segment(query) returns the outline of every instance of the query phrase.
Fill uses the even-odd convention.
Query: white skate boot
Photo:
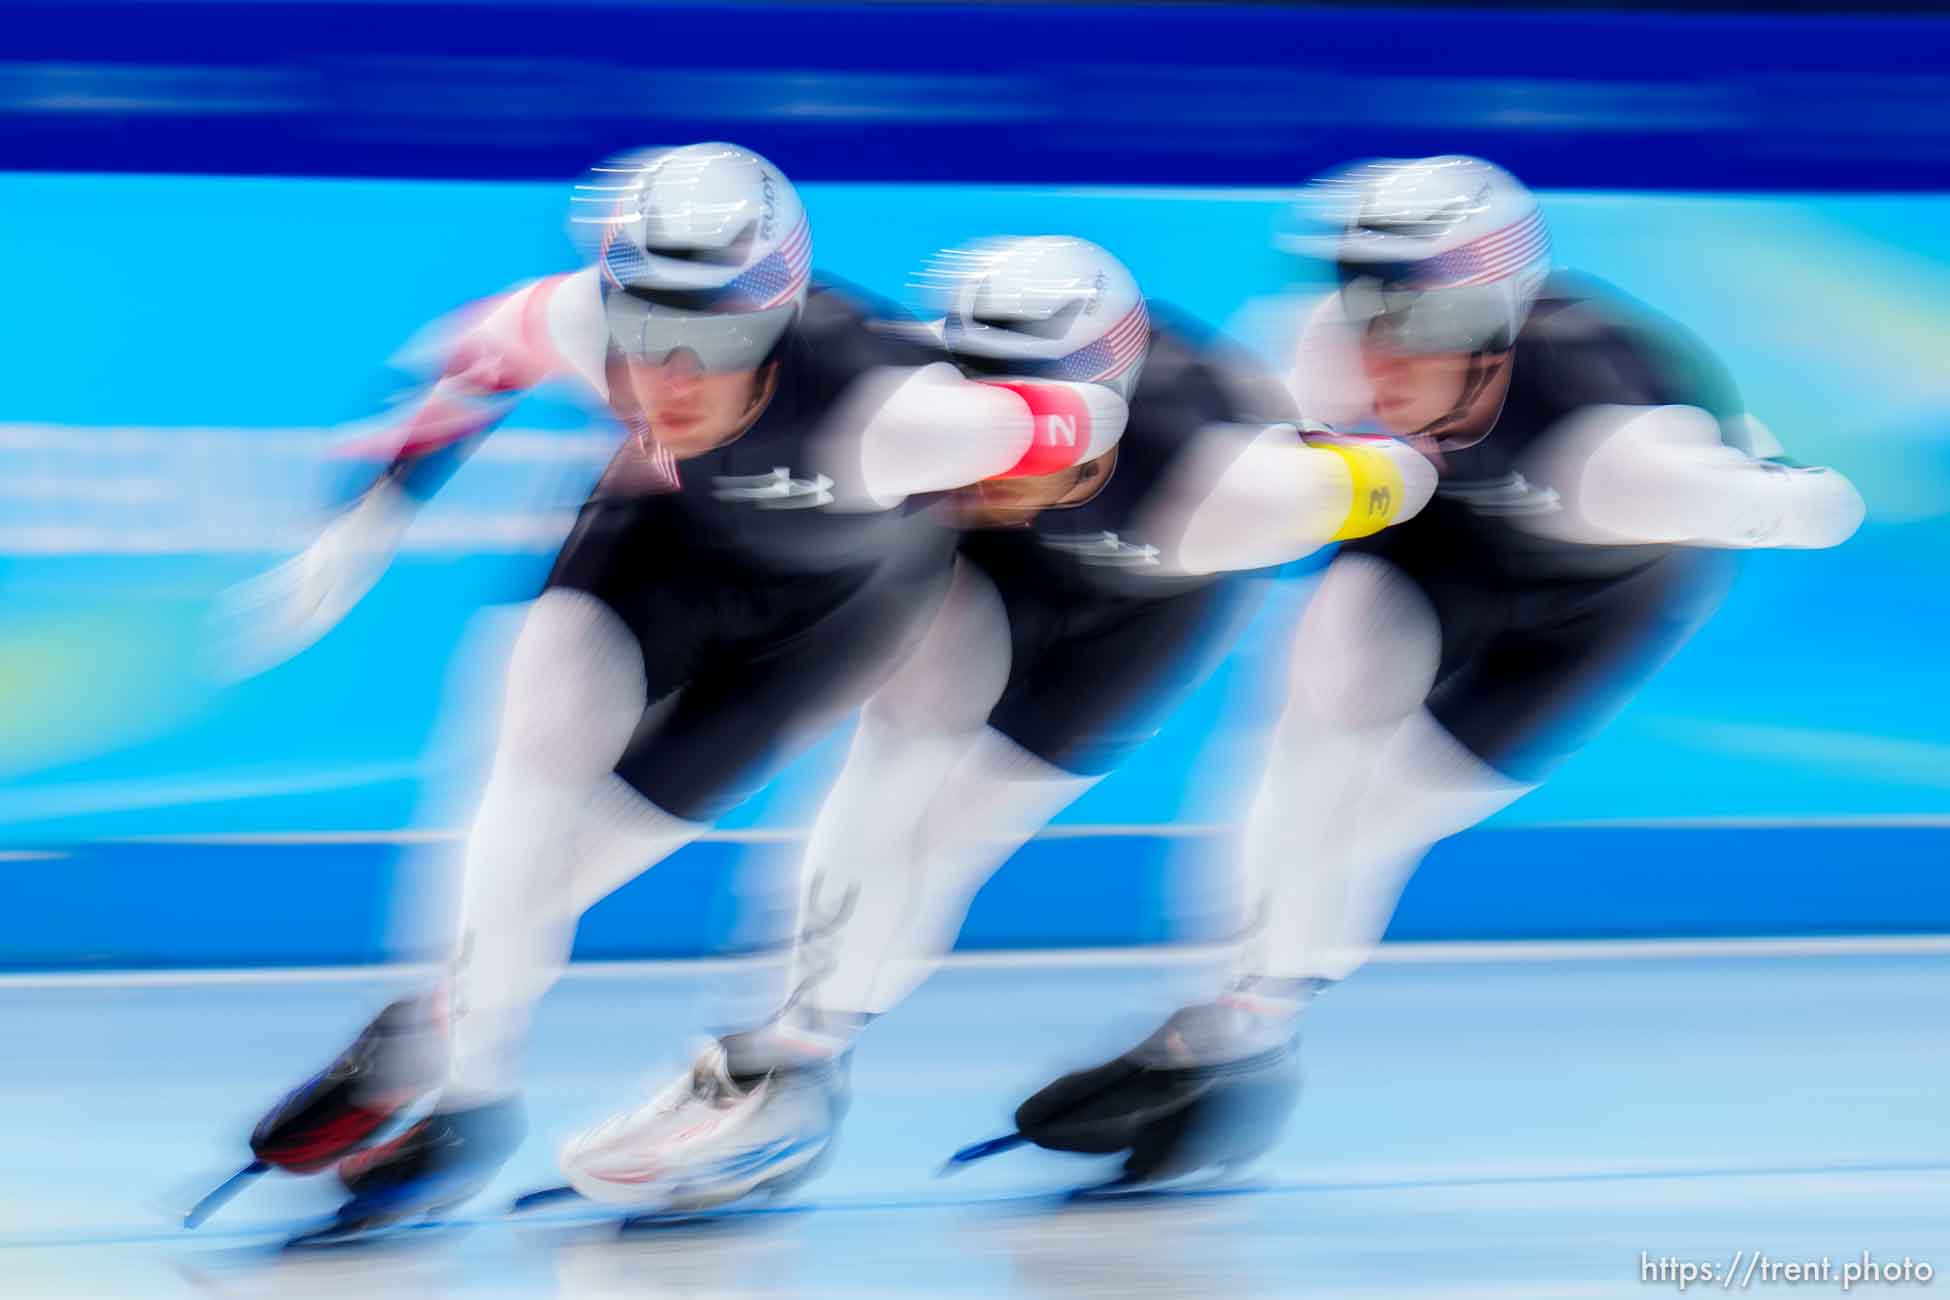
[[[638,1109],[620,1114],[568,1142],[560,1157],[569,1187],[592,1201],[655,1213],[689,1213],[725,1205],[760,1191],[776,1196],[810,1177],[829,1150],[847,1105],[846,1056],[825,1043],[796,1041],[769,1030],[731,1036],[707,1046],[689,1070]]]

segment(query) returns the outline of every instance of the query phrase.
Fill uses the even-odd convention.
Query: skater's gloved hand
[[[219,675],[234,681],[257,675],[299,654],[329,632],[377,582],[390,563],[413,515],[414,501],[388,478],[367,491],[352,507],[331,521],[312,544],[292,559],[259,576],[229,588],[217,598],[214,659]]]

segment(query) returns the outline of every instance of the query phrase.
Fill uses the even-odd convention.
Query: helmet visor
[[[659,363],[681,349],[695,355],[703,369],[711,374],[755,370],[770,356],[798,311],[794,303],[760,312],[729,314],[687,310],[663,306],[625,292],[612,292],[605,296],[605,311],[610,338],[621,354],[633,360]]]
[[[1437,288],[1424,287],[1415,280],[1415,263],[1343,262],[1338,263],[1342,309],[1351,323],[1365,333],[1378,333],[1395,350],[1417,354],[1470,353],[1507,350],[1514,342],[1515,322],[1510,293],[1499,284]]]

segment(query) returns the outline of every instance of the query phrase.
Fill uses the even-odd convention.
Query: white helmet
[[[969,372],[1104,384],[1128,399],[1145,358],[1149,340],[1149,319],[1137,285],[1129,271],[1107,251],[1085,240],[1062,236],[992,238],[937,254],[922,273],[921,286],[932,307],[941,314],[941,337],[947,348]]]
[[[1508,172],[1482,160],[1464,156],[1445,156],[1416,160],[1384,160],[1361,163],[1313,182],[1301,216],[1314,230],[1288,239],[1288,246],[1335,263],[1345,312],[1358,328],[1385,321],[1397,347],[1416,352],[1501,352],[1512,346],[1550,267],[1550,239],[1536,198]]]
[[[624,354],[656,360],[682,349],[693,352],[707,371],[754,369],[770,355],[806,300],[811,258],[810,228],[800,199],[790,182],[764,157],[732,144],[706,143],[626,154],[595,169],[571,196],[571,233],[597,261],[611,338]]]

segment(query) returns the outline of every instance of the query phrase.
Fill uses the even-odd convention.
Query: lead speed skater
[[[1061,1150],[1124,1156],[1122,1185],[1149,1186],[1234,1165],[1249,1147],[1269,1147],[1287,1116],[1302,1013],[1319,993],[1355,973],[1380,940],[1403,886],[1429,847],[1518,800],[1591,740],[1712,614],[1728,585],[1728,553],[1755,548],[1813,549],[1841,545],[1863,521],[1862,500],[1842,473],[1788,462],[1773,434],[1747,411],[1719,359],[1679,326],[1596,281],[1555,269],[1539,201],[1509,173],[1478,158],[1446,157],[1360,164],[1314,183],[1298,250],[1331,267],[1336,287],[1309,311],[1291,384],[1302,411],[1337,427],[1384,432],[1419,450],[1439,476],[1429,506],[1398,526],[1341,545],[1305,611],[1292,650],[1288,695],[1243,836],[1244,891],[1259,918],[1226,989],[1177,1013],[1150,1038],[1108,1063],[1067,1074],[1022,1104],[1014,1138]]]

